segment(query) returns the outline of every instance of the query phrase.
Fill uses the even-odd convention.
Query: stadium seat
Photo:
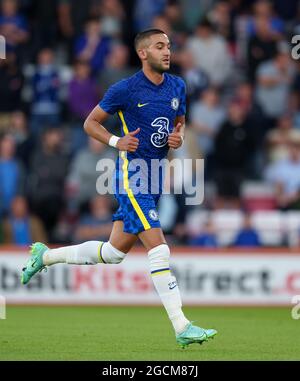
[[[206,210],[200,209],[195,209],[193,210],[187,214],[187,218],[186,222],[187,230],[191,236],[196,235],[200,233],[203,226],[206,222],[210,216],[210,212]]]
[[[218,241],[221,246],[226,246],[231,245],[238,231],[242,227],[243,221],[243,213],[239,210],[219,210],[212,213],[212,219],[216,230]]]
[[[247,181],[242,186],[242,196],[243,204],[246,210],[250,212],[252,211],[265,210],[274,210],[276,207],[276,199],[274,193],[274,189],[268,184],[261,182],[253,182]]]
[[[286,228],[286,233],[289,245],[292,246],[299,246],[300,242],[300,212],[298,211],[291,211],[289,212],[284,214],[284,225]]]
[[[270,246],[281,246],[284,236],[284,231],[285,221],[284,217],[280,211],[257,211],[252,213],[251,220],[252,218],[253,227],[258,230],[263,245]]]

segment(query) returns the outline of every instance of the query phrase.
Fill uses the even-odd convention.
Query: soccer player
[[[87,118],[84,124],[84,129],[88,135],[119,150],[119,156],[117,160],[115,179],[115,196],[119,203],[119,208],[113,216],[114,225],[108,242],[90,241],[56,249],[50,249],[39,241],[31,246],[31,256],[23,270],[21,282],[27,284],[32,276],[46,267],[58,263],[85,265],[106,264],[118,264],[122,261],[138,239],[142,242],[147,251],[152,279],[156,290],[174,327],[176,340],[183,348],[192,343],[202,343],[215,336],[217,331],[213,329],[206,329],[195,326],[186,318],[182,310],[182,303],[175,277],[171,274],[169,265],[170,251],[161,228],[156,208],[162,188],[162,180],[158,173],[156,177],[151,174],[152,160],[166,158],[169,148],[176,149],[182,145],[184,138],[185,116],[186,109],[185,98],[185,85],[181,78],[166,73],[170,66],[170,42],[168,37],[162,30],[150,29],[138,34],[135,39],[135,49],[142,63],[142,69],[132,76],[118,82],[109,88],[104,97]],[[149,167],[141,181],[148,192],[134,192],[134,184],[130,181],[134,172],[129,165],[136,159],[142,159]],[[123,137],[115,136],[108,132],[102,124],[113,113],[118,113],[123,131]],[[152,194],[149,185],[153,181],[158,183],[159,192]]]

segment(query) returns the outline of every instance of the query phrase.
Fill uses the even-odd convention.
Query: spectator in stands
[[[7,55],[5,60],[0,59],[0,124],[0,130],[5,131],[9,127],[10,119],[10,113],[17,110],[21,107],[21,93],[23,85],[24,79],[21,69],[17,61],[16,54],[13,52],[9,52]]]
[[[80,220],[77,227],[75,232],[73,241],[76,243],[89,240],[97,240],[104,241],[108,240],[111,232],[112,226],[111,215],[112,211],[111,206],[111,198],[107,195],[95,195],[90,202],[90,209],[89,213],[84,214]]]
[[[209,219],[204,225],[201,232],[198,236],[193,237],[189,239],[188,244],[192,246],[197,246],[210,248],[214,248],[218,247],[218,244],[216,234],[215,227],[212,220]]]
[[[5,219],[3,223],[4,243],[11,244],[24,245],[28,245],[32,243],[37,241],[42,242],[48,242],[47,237],[42,223],[39,218],[34,216],[29,213],[26,199],[22,196],[16,196],[12,201],[10,214]]]
[[[218,198],[216,206],[222,208],[226,207],[239,208],[240,204],[239,198],[240,194],[240,186],[245,177],[245,172],[249,158],[251,158],[253,143],[249,132],[251,128],[247,119],[247,114],[238,101],[234,100],[229,104],[228,111],[228,119],[223,123],[215,137],[215,154],[216,170],[215,177],[218,193]]]
[[[273,126],[276,119],[288,111],[289,94],[294,75],[294,68],[291,60],[289,51],[279,51],[274,58],[270,61],[265,62],[258,66],[257,75],[256,100],[261,107],[264,113],[269,120],[269,127]]]
[[[190,32],[194,31],[198,24],[199,20],[203,20],[203,19],[207,14],[213,6],[215,2],[214,0],[207,0],[199,2],[198,0],[179,0],[181,8],[181,16],[187,28]]]
[[[289,156],[287,159],[283,159],[270,164],[265,171],[265,179],[274,186],[278,208],[282,210],[300,210],[300,142],[299,135],[295,136],[291,135],[289,142]]]
[[[101,19],[102,27],[102,32],[104,36],[109,36],[113,38],[118,38],[119,40],[122,36],[122,26],[125,15],[124,9],[121,0],[101,0],[98,5],[98,13]]]
[[[192,104],[190,112],[190,120],[191,126],[198,135],[198,145],[203,157],[208,158],[214,152],[214,140],[217,133],[221,125],[224,121],[226,116],[224,108],[220,105],[218,92],[212,88],[208,88],[203,92],[201,97],[199,101]]]
[[[222,87],[229,80],[232,70],[232,66],[231,57],[230,57],[227,44],[223,37],[215,33],[211,24],[208,20],[203,20],[197,27],[194,35],[187,40],[187,48],[191,50],[193,56],[198,68],[202,69],[208,76],[210,81],[213,86]]]
[[[27,119],[25,113],[21,111],[14,111],[11,115],[8,131],[13,137],[15,141],[16,145],[16,154],[17,158],[21,161],[25,169],[28,170],[30,165],[30,161],[33,150],[34,152],[35,142],[33,136],[29,132],[28,128]]]
[[[232,4],[225,0],[221,0],[215,3],[213,8],[209,11],[207,16],[209,20],[212,24],[216,32],[221,35],[227,40],[230,40],[232,37],[233,29],[231,13],[232,9]]]
[[[296,138],[300,139],[300,131],[293,128],[293,120],[290,114],[286,114],[281,117],[278,120],[277,126],[273,129],[270,130],[266,137],[266,141],[268,148],[268,158],[270,162],[287,159],[289,155],[289,143],[291,139]]]
[[[62,36],[67,39],[79,36],[83,31],[86,20],[91,16],[93,9],[94,0],[58,0],[58,22]]]
[[[18,12],[18,0],[2,0],[1,4],[0,13],[0,35],[4,36],[7,44],[7,48],[15,51],[20,45],[25,43],[28,39],[29,35],[28,30],[27,21],[23,15]]]
[[[260,64],[271,59],[275,56],[277,47],[277,36],[273,32],[271,28],[270,24],[267,23],[265,19],[260,17],[260,18],[255,19],[255,24],[256,30],[255,34],[250,37],[248,44],[247,51],[247,55],[248,77],[252,82],[255,80],[255,76],[257,68]]]
[[[75,202],[77,208],[84,208],[89,201],[96,193],[96,185],[99,174],[96,169],[98,162],[103,159],[108,159],[115,160],[116,152],[110,147],[90,137],[88,139],[88,147],[81,150],[78,153],[74,158],[71,164],[71,168],[67,182],[68,195],[69,195],[68,199]]]
[[[102,25],[100,21],[95,18],[90,18],[86,23],[85,28],[85,32],[81,36],[76,39],[75,44],[75,55],[77,59],[83,60],[89,62],[92,70],[93,75],[98,73],[104,68],[105,60],[108,55],[110,51],[110,47],[111,43],[110,38],[102,35]]]
[[[66,51],[67,55],[67,60],[70,64],[74,59],[74,44],[76,40],[84,31],[84,26],[88,18],[92,16],[94,8],[95,2],[94,0],[57,0],[57,20],[61,37],[62,37],[65,44]]]
[[[136,0],[133,15],[134,13],[134,17],[135,31],[136,33],[149,28],[152,26],[154,17],[163,13],[167,4],[167,0],[156,0],[152,1],[146,0]]]
[[[99,76],[99,82],[104,93],[112,85],[117,82],[121,80],[134,74],[135,70],[129,67],[129,50],[127,46],[120,43],[115,43],[112,47],[110,52],[106,59],[105,68],[101,72]]]
[[[198,68],[194,61],[192,53],[187,49],[180,52],[179,58],[179,62],[181,70],[181,75],[185,81],[186,87],[187,103],[189,104],[198,100],[202,95],[203,91],[207,89],[209,85],[209,81],[208,77],[203,70]]]
[[[12,136],[6,133],[0,140],[0,217],[7,213],[10,205],[13,199],[16,195],[24,192],[24,183],[25,179],[24,176],[25,174],[22,166],[16,158],[15,152],[16,148],[15,142]]]
[[[100,95],[100,90],[95,81],[91,77],[91,69],[89,65],[86,61],[77,60],[74,65],[74,74],[69,84],[68,101],[69,106],[70,116],[81,123],[84,121],[92,109],[98,103]]]
[[[34,212],[41,218],[49,234],[50,242],[52,238],[52,232],[64,207],[64,192],[63,194],[65,180],[68,170],[68,159],[62,148],[64,139],[63,134],[60,129],[54,128],[47,128],[42,137],[42,146],[38,147],[33,156],[31,167],[29,187],[29,195]]]
[[[252,225],[251,216],[245,213],[244,218],[243,227],[240,229],[235,238],[233,242],[232,246],[239,247],[258,247],[262,246],[259,235],[255,228]]]
[[[253,149],[251,157],[249,159],[249,164],[248,173],[251,178],[256,179],[261,179],[261,168],[264,164],[265,157],[264,154],[265,147],[264,144],[264,139],[265,133],[267,129],[266,123],[267,123],[261,108],[257,103],[254,98],[254,89],[252,84],[248,82],[241,82],[237,87],[235,91],[235,97],[247,115],[248,125],[250,129],[248,132],[252,140],[253,145]]]
[[[30,122],[32,131],[35,135],[39,135],[42,131],[45,125],[50,125],[57,126],[60,121],[60,109],[59,88],[60,84],[59,75],[54,63],[54,53],[52,49],[46,48],[39,52],[37,66],[31,80],[32,94],[31,120]]]
[[[239,103],[246,113],[248,119],[250,119],[251,126],[251,130],[256,138],[256,141],[261,141],[264,135],[265,125],[265,119],[261,107],[259,106],[254,98],[254,89],[253,85],[249,82],[242,82],[237,85],[234,93],[234,97]]]
[[[72,152],[76,152],[87,144],[87,135],[84,131],[83,126],[84,120],[99,101],[100,95],[100,90],[95,80],[91,76],[91,69],[87,61],[77,60],[74,65],[74,75],[69,84],[68,95],[68,101],[71,124],[72,124]]]
[[[254,16],[249,21],[247,27],[247,31],[249,36],[253,36],[257,31],[257,26],[256,21],[258,18],[263,19],[268,26],[271,30],[273,34],[275,34],[280,38],[284,31],[284,23],[275,13],[272,2],[268,0],[258,0],[253,4]]]
[[[167,19],[170,25],[170,29],[174,31],[177,38],[177,43],[182,42],[186,35],[187,29],[184,21],[182,17],[182,7],[180,3],[176,0],[170,0],[172,1],[168,1],[164,10],[164,15]]]

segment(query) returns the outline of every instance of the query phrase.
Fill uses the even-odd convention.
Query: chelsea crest
[[[175,110],[177,110],[179,106],[179,99],[177,98],[173,98],[171,101],[171,107]]]

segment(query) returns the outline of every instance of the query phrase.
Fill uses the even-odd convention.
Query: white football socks
[[[169,263],[170,251],[167,244],[162,244],[150,250],[148,254],[152,279],[156,290],[162,302],[173,325],[176,335],[182,332],[190,322],[186,318],[181,309],[182,303],[178,286],[175,277],[170,273]]]
[[[176,278],[171,274],[169,264],[170,251],[167,244],[163,244],[151,249],[148,253],[148,257],[150,265],[151,276],[156,290],[162,302],[173,325],[176,334],[181,333],[190,322],[185,316],[182,311],[182,304]],[[111,264],[118,264],[125,258],[126,254],[112,246],[110,242],[92,241],[88,241],[81,244],[63,247],[55,249],[50,249],[45,252],[43,256],[43,263],[48,266],[58,263],[63,263],[83,265],[94,265],[98,263]]]
[[[117,249],[110,244],[110,242],[92,241],[88,241],[81,244],[63,247],[56,249],[50,249],[45,252],[43,256],[43,263],[48,266],[58,263],[63,263],[85,265],[94,265],[98,263],[113,264],[118,264],[125,258],[126,254]]]
[[[118,264],[123,261],[124,257],[125,259],[126,254],[117,249],[108,241],[109,242],[104,242],[102,246],[99,249],[98,257],[100,262],[108,264]]]

